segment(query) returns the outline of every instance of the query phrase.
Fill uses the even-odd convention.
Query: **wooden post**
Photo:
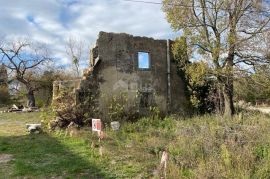
[[[166,174],[167,164],[169,156],[168,152],[165,150],[164,150],[162,154],[160,165],[160,171],[164,170],[163,171],[164,177],[166,179]]]

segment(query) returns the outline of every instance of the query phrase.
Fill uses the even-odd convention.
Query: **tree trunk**
[[[237,41],[236,34],[236,27],[237,19],[234,15],[236,14],[230,14],[229,21],[229,26],[230,30],[229,31],[229,35],[228,39],[229,45],[228,56],[226,60],[225,69],[225,77],[223,93],[224,95],[224,117],[228,118],[232,118],[233,115],[235,111],[234,112],[233,95],[233,76],[234,68],[233,70],[234,62],[234,58],[236,46],[236,39]]]
[[[27,94],[27,106],[30,107],[35,107],[35,102],[34,91],[33,90],[29,90]]]
[[[223,89],[220,83],[218,86],[218,100],[216,106],[217,104],[217,113],[221,115],[224,114],[224,98]]]
[[[226,65],[225,70],[225,77],[223,93],[224,97],[224,117],[228,118],[232,118],[233,115],[235,111],[234,109],[233,98],[233,66],[234,52],[230,52],[228,56]]]
[[[228,79],[228,81],[224,86],[224,92],[223,90],[224,98],[224,117],[228,118],[232,118],[233,115],[235,111],[234,109],[233,98],[233,81],[232,79]]]

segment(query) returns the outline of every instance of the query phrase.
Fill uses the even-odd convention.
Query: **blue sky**
[[[146,69],[150,68],[150,62],[149,53],[145,52],[139,52],[138,55],[138,59],[139,59],[138,63],[140,64],[138,64],[139,68]]]
[[[154,38],[161,39],[174,38],[176,35],[171,29],[165,18],[164,14],[161,10],[161,5],[156,5],[126,2],[122,0],[7,0],[0,0],[0,22],[1,26],[0,31],[1,36],[10,37],[27,37],[36,41],[45,43],[49,46],[53,56],[57,58],[59,64],[68,64],[68,62],[65,50],[65,43],[70,36],[81,39],[85,42],[87,49],[94,45],[99,31],[116,32],[126,32],[134,35],[154,37]],[[155,0],[157,2],[161,1]]]

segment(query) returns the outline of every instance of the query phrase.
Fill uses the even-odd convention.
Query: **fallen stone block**
[[[20,108],[16,105],[14,104],[13,103],[12,108],[17,109],[18,109]]]
[[[120,127],[120,123],[117,121],[113,121],[112,123],[111,121],[111,126],[112,130],[117,131],[118,131]]]
[[[40,133],[42,131],[41,124],[26,124],[26,126],[27,130],[31,133]]]
[[[24,108],[23,107],[22,112],[32,112],[34,111],[30,108]]]

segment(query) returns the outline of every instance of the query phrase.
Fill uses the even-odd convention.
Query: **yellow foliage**
[[[202,62],[195,62],[188,65],[186,70],[186,74],[187,74],[189,79],[189,83],[192,85],[204,85],[206,81],[206,77],[209,73],[209,69],[208,65],[204,62],[200,61]]]

